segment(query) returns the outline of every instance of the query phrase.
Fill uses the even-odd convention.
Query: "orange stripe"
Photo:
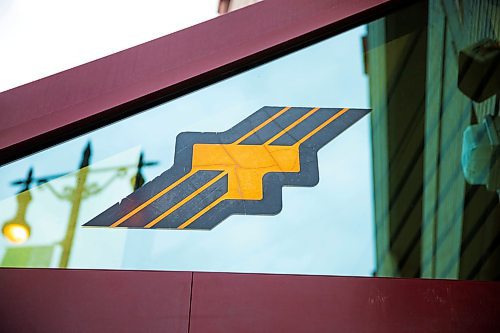
[[[317,111],[320,108],[313,108],[313,109],[288,126],[280,132],[264,143],[264,145],[268,145],[293,128],[299,124]]]
[[[109,226],[112,227],[116,227],[146,207],[154,201],[156,200],[188,178],[197,171],[192,170],[187,174],[182,177],[175,182],[170,185],[136,208]]]
[[[323,128],[349,110],[349,108],[344,108],[331,117],[306,135],[298,141],[293,145],[299,145],[301,144],[307,140]]]
[[[112,227],[117,227],[125,221],[136,214],[143,209],[178,185],[192,175],[196,171],[192,171],[181,178],[149,199],[145,202],[121,218],[109,226]],[[253,129],[232,144],[238,144],[240,143],[277,118],[290,109],[290,107],[285,107],[277,113]],[[160,221],[156,221],[161,217],[159,217],[154,220],[145,226],[145,228],[149,228]],[[206,184],[203,188],[207,185],[213,183],[211,182]],[[162,216],[165,214],[170,211],[170,210],[161,215]],[[186,197],[182,202],[187,199]]]
[[[348,108],[344,108],[328,119],[320,125],[297,142],[295,145],[299,145],[304,142],[315,134],[330,123],[336,119],[349,110]],[[221,196],[221,197],[210,204],[179,226],[177,229],[183,229],[191,224],[208,211],[225,199],[225,195]],[[300,118],[270,139],[263,145],[267,145],[272,142],[291,129],[306,119],[320,108],[314,108]]]
[[[277,113],[259,125],[243,136],[237,140],[232,144],[238,144],[245,140],[245,139],[249,137],[268,124],[290,109],[290,107],[285,107]]]
[[[207,206],[189,219],[178,227],[177,229],[183,229],[188,226],[196,220],[201,216],[218,204],[225,199],[225,195],[224,195],[219,198]]]
[[[223,177],[228,174],[227,170],[226,172],[223,172],[195,191],[178,203],[146,225],[144,228],[150,228],[158,223],[167,216],[180,207],[197,195],[207,188],[209,187]]]

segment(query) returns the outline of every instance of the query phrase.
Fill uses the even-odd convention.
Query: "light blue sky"
[[[370,128],[368,115],[319,151],[320,182],[315,188],[287,187],[283,189],[283,211],[276,216],[232,216],[211,231],[139,230],[78,228],[75,240],[74,254],[70,262],[71,267],[253,272],[352,275],[369,275],[375,270]],[[87,141],[91,140],[94,150],[92,161],[110,165],[134,163],[140,147],[146,152],[146,158],[160,161],[161,165],[146,170],[147,179],[151,179],[172,165],[176,134],[185,131],[217,132],[227,130],[263,106],[350,107],[369,108],[367,76],[363,75],[361,37],[366,30],[361,27],[164,104],[153,109],[0,168],[0,201],[0,223],[14,216],[15,206],[12,197],[16,190],[8,182],[24,176],[30,166],[35,166],[35,176],[57,173],[75,169],[79,162],[79,155]],[[53,242],[62,237],[69,212],[69,204],[55,199],[47,189],[35,189],[33,202],[28,211],[28,220],[32,226],[33,237],[26,245]],[[80,225],[113,203],[118,201],[130,191],[130,170],[128,175],[115,181],[108,189],[83,203]],[[71,177],[52,183],[59,188],[72,184]],[[92,181],[103,183],[110,175],[93,175]],[[6,242],[2,239],[0,243],[0,257]]]

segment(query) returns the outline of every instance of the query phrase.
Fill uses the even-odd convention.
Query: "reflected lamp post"
[[[25,218],[27,207],[32,199],[29,189],[32,182],[36,181],[38,185],[45,184],[50,192],[59,199],[70,202],[71,206],[69,218],[64,237],[58,244],[62,246],[62,252],[59,264],[60,269],[68,267],[69,260],[75,235],[75,231],[82,201],[87,198],[100,192],[106,188],[117,178],[125,176],[129,168],[137,168],[137,172],[131,179],[134,191],[141,186],[145,181],[144,177],[142,173],[144,167],[154,166],[159,163],[155,161],[144,161],[144,152],[140,153],[138,164],[118,167],[114,167],[95,169],[90,170],[89,167],[92,154],[92,150],[90,141],[83,151],[79,168],[75,175],[76,181],[74,186],[66,187],[60,192],[55,189],[49,181],[53,179],[67,175],[67,173],[54,175],[35,179],[33,177],[33,168],[29,170],[27,178],[13,182],[12,185],[24,185],[24,187],[17,196],[18,205],[18,209],[15,217],[4,224],[2,231],[4,235],[11,243],[18,244],[22,244],[29,238],[31,230]],[[94,172],[110,172],[111,170],[115,174],[101,185],[94,183],[87,183],[88,174]]]
[[[26,214],[27,208],[32,199],[30,191],[30,187],[33,180],[33,168],[30,168],[28,173],[26,179],[13,182],[13,185],[24,185],[16,197],[18,206],[16,216],[12,219],[5,222],[2,228],[2,232],[5,238],[10,242],[14,244],[21,244],[26,242],[30,236],[31,232],[31,228],[26,220]]]

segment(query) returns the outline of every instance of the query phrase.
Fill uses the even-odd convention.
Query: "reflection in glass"
[[[115,182],[129,183],[130,191],[138,187],[144,180],[142,173],[144,167],[156,165],[156,162],[144,161],[144,154],[140,153],[137,160],[137,150],[122,154],[121,158],[112,157],[113,162],[105,161],[90,166],[92,154],[92,145],[88,142],[82,152],[79,166],[76,172],[38,177],[34,177],[34,169],[30,168],[26,178],[14,181],[12,185],[22,185],[23,189],[16,196],[0,202],[2,206],[7,206],[15,199],[17,203],[17,212],[14,218],[6,222],[2,230],[5,238],[12,244],[22,244],[28,241],[31,235],[31,226],[26,220],[27,209],[32,203],[34,196],[38,216],[48,217],[50,213],[54,214],[51,220],[59,223],[58,228],[61,232],[55,231],[56,237],[49,231],[50,223],[38,217],[33,218],[34,243],[43,242],[43,245],[15,247],[8,247],[2,261],[3,265],[21,267],[38,267],[53,266],[61,268],[68,267],[76,231],[80,220],[82,202],[92,197],[99,196],[109,188],[117,191]],[[61,202],[65,202],[69,213],[57,214],[56,206],[59,207]],[[60,250],[58,262],[51,265],[52,258]],[[130,162],[120,161],[125,154],[133,156],[127,158]],[[42,235],[44,231],[51,235],[47,238]],[[32,188],[32,184],[40,185]],[[45,244],[50,238],[49,245]],[[120,193],[128,193],[121,190]]]
[[[500,280],[500,211],[498,187],[467,183],[464,178],[462,152],[467,150],[467,146],[462,147],[463,137],[471,124],[479,124],[495,114],[495,96],[478,104],[458,89],[462,78],[470,76],[475,66],[460,67],[459,59],[465,50],[485,37],[499,39],[498,7],[487,1],[476,2],[468,1],[453,4],[449,1],[439,2],[430,1],[415,4],[368,25],[368,31],[366,40],[371,103],[373,108],[372,116],[375,217],[377,232],[377,276],[388,276]],[[485,174],[498,172],[500,165],[487,163],[478,171]],[[473,90],[480,93],[490,79],[486,76],[475,81]]]
[[[107,189],[97,193],[91,183],[105,184],[107,176],[94,170],[104,168],[98,164],[111,159],[107,166],[140,165],[140,149],[160,164],[146,168],[137,179],[151,180],[172,166],[177,134],[184,132],[223,132],[265,105],[314,106],[328,108],[367,108],[367,81],[362,69],[361,37],[365,29],[359,28],[155,108],[3,167],[0,174],[5,183],[19,176],[18,171],[33,166],[37,175],[64,173],[78,163],[76,157],[88,141],[92,141],[92,152],[89,166],[32,189],[33,200],[26,216],[32,225],[32,236],[25,246],[56,244],[51,265],[57,267],[189,270],[321,274],[371,275],[374,269],[369,130],[369,119],[365,117],[322,149],[318,154],[320,181],[316,187],[299,188],[287,187],[283,189],[282,212],[273,216],[233,215],[210,231],[142,230],[80,227],[85,223],[129,194],[132,189],[129,179],[136,172],[130,168],[129,175],[115,179]],[[76,208],[72,200],[59,200],[53,192],[60,192],[69,187],[66,194],[73,198],[82,190],[82,199]],[[0,193],[5,199],[5,211],[13,211],[6,187]],[[352,210],[350,204],[357,201],[357,208]],[[85,187],[80,183],[86,174]],[[129,156],[119,159],[120,153]],[[131,149],[137,153],[127,154]]]
[[[499,194],[500,162],[490,153],[499,151],[495,139],[499,137],[498,96],[491,79],[498,70],[500,25],[498,5],[486,0],[478,7],[470,1],[417,2],[370,23],[134,116],[0,168],[0,216],[3,221],[23,221],[11,238],[28,239],[17,247],[4,240],[0,241],[1,266],[182,270],[439,278],[500,280],[500,215]],[[275,216],[233,215],[211,231],[139,230],[80,227],[85,223],[148,181],[153,179],[173,165],[176,137],[181,132],[223,132],[265,105],[372,108],[372,112],[322,149],[318,155],[320,180],[318,186],[306,189],[290,187],[283,189],[283,210]],[[30,176],[58,174],[63,176],[37,183],[15,196],[9,183],[25,174],[32,166],[35,173]],[[92,144],[90,157],[76,158],[90,140]],[[487,71],[481,69],[483,63],[490,64]],[[66,173],[78,164],[77,172]]]

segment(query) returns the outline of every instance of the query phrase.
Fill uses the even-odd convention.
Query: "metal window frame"
[[[498,308],[500,284],[492,282],[282,275],[179,272],[116,271],[102,270],[17,269],[1,268],[0,273],[0,312],[3,316],[0,327],[5,330],[57,330],[120,331],[167,330],[173,332],[256,332],[284,331],[291,332],[337,330],[346,331],[499,331]],[[0,164],[6,163],[143,110],[258,65],[376,18],[410,2],[399,0],[267,0],[181,31],[25,85],[0,93]]]
[[[389,0],[266,0],[197,25],[36,81],[0,93],[0,161],[1,165],[139,112],[212,83],[228,77],[374,19],[411,1]]]

